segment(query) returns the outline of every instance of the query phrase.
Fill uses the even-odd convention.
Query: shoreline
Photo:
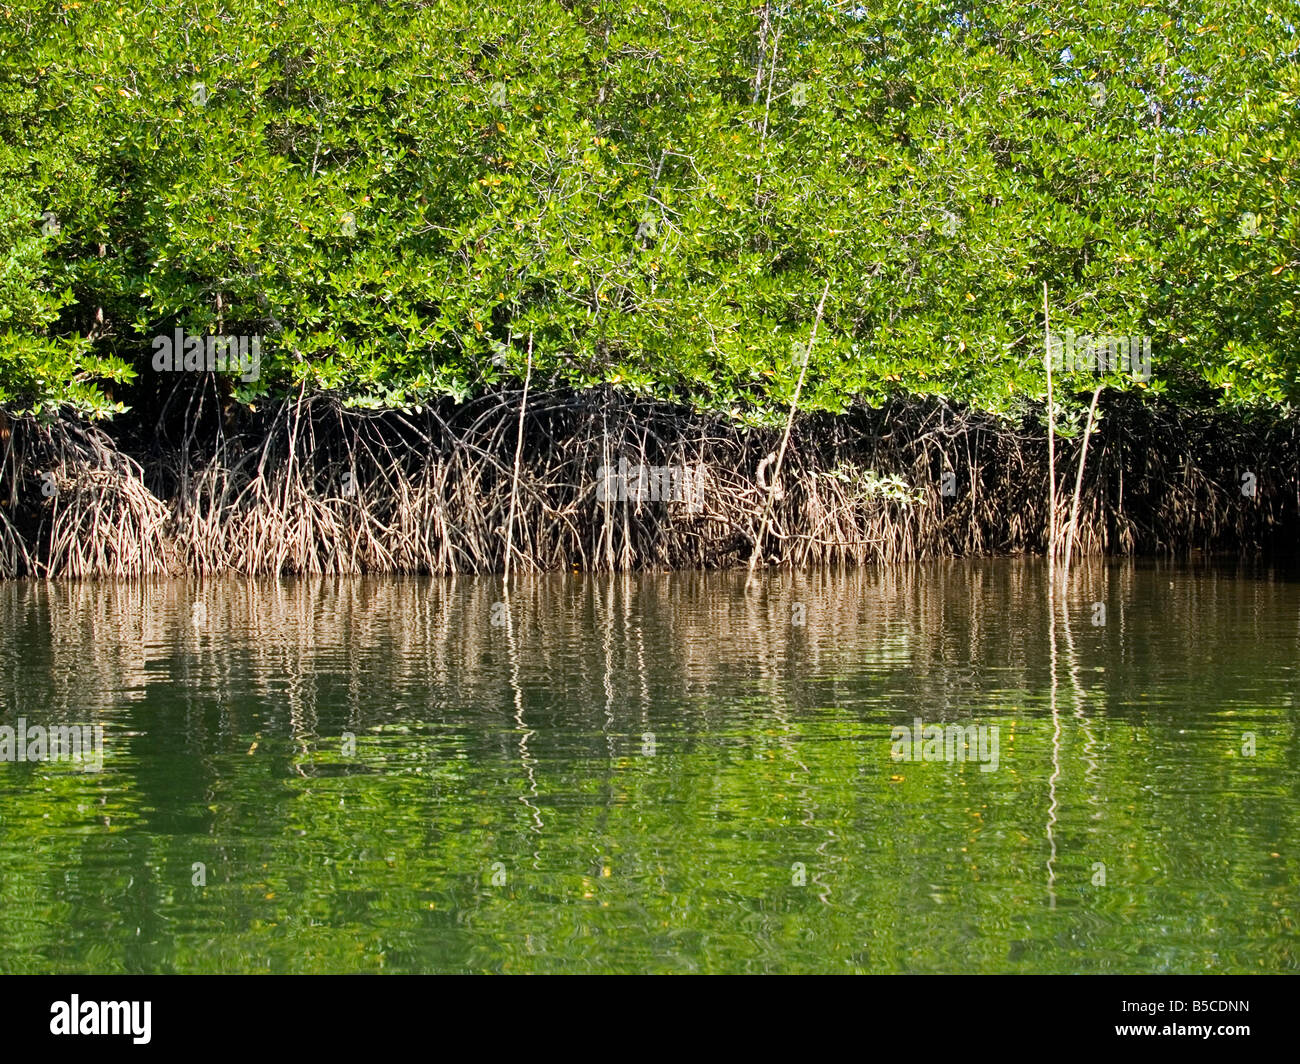
[[[235,412],[213,396],[170,424],[123,418],[107,424],[6,416],[0,457],[0,578],[130,578],[153,575],[392,574],[497,573],[533,571],[623,571],[771,566],[864,565],[942,557],[1040,554],[1048,551],[1048,443],[1040,409],[1015,422],[920,396],[841,414],[797,416],[775,480],[783,432],[606,388],[534,390],[523,407],[518,388],[409,411],[350,411],[330,397],[285,399],[272,411]],[[1202,411],[1117,394],[1102,403],[1079,480],[1080,434],[1055,437],[1057,551],[1072,522],[1072,496],[1079,485],[1074,557],[1293,551],[1300,525],[1300,423],[1295,418]]]

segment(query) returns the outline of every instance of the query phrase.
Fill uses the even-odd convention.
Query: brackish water
[[[699,971],[964,972],[1278,972],[1298,969],[1300,582],[1280,570],[1089,563],[1050,609],[1045,569],[1038,561],[996,560],[838,573],[770,574],[748,595],[740,573],[526,577],[503,604],[499,578],[0,584],[0,725],[102,724],[102,769],[73,762],[0,762],[0,970],[7,972]],[[923,723],[998,726],[998,763],[893,760],[891,727]]]

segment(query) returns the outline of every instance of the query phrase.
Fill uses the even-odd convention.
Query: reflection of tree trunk
[[[789,782],[798,788],[798,802],[804,813],[801,826],[813,829],[817,805],[816,798],[817,784],[806,782],[812,780],[812,771],[799,755],[796,741],[798,730],[787,710],[791,688],[789,684],[781,684],[784,677],[777,663],[777,654],[788,653],[791,645],[790,606],[788,598],[783,595],[776,627],[771,626],[766,601],[760,603],[748,593],[744,599],[749,616],[748,629],[758,635],[760,669],[767,683],[771,713],[779,723],[781,730],[777,741],[785,757],[803,773],[804,785],[800,785],[792,773]],[[835,833],[828,829],[826,838],[814,850],[822,860],[809,877],[810,881],[820,887],[819,900],[829,906],[830,885],[821,878],[827,870],[826,865],[835,859],[826,850]],[[779,589],[778,581],[770,581],[764,585],[770,591]]]
[[[1086,697],[1080,676],[1080,667],[1069,621],[1069,609],[1063,601],[1061,611],[1066,640],[1070,674],[1075,697],[1075,715],[1086,738],[1083,756],[1089,767],[1084,778],[1089,783],[1096,781],[1097,765],[1091,751],[1095,748],[1095,739],[1084,711]],[[1089,800],[1095,802],[1095,797]]]
[[[539,795],[535,773],[536,759],[529,754],[527,743],[535,732],[525,724],[523,694],[520,680],[519,653],[513,630],[513,619],[511,613],[509,587],[503,584],[504,616],[509,652],[510,668],[509,681],[513,694],[515,709],[514,719],[519,730],[519,746],[520,758],[529,783],[529,791],[534,798]],[[539,808],[525,795],[521,795],[519,800],[532,811],[535,830],[540,834],[544,827]],[[535,866],[540,862],[540,852],[535,852]]]
[[[1057,799],[1056,794],[1056,784],[1060,774],[1060,740],[1061,728],[1057,697],[1057,657],[1054,567],[1049,563],[1048,592],[1049,618],[1050,688],[1050,707],[1053,724],[1052,755],[1052,774],[1049,780],[1049,805],[1046,832],[1050,847],[1050,854],[1047,862],[1049,907],[1055,910],[1056,904],[1054,863],[1056,856],[1056,846],[1053,827],[1056,822]]]

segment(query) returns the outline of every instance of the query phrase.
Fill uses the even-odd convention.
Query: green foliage
[[[119,358],[95,356],[86,337],[62,337],[51,326],[58,320],[60,310],[74,300],[69,289],[59,290],[56,278],[57,267],[48,250],[62,236],[56,214],[37,210],[37,205],[14,184],[0,184],[0,404],[41,412],[47,406],[65,405],[89,415],[122,408],[109,402],[93,378],[123,381],[133,375],[129,366]],[[0,171],[12,173],[12,153],[0,146]]]
[[[1130,0],[892,5],[656,2],[528,3],[493,11],[465,0],[405,4],[256,1],[56,5],[20,0],[0,7],[0,232],[0,401],[66,402],[103,414],[132,366],[148,373],[151,337],[174,328],[264,336],[262,379],[235,389],[248,402],[304,384],[370,407],[414,405],[438,395],[466,396],[522,369],[527,335],[534,335],[534,371],[577,386],[608,382],[768,422],[791,403],[821,286],[831,287],[800,405],[832,412],[899,392],[926,393],[1009,413],[1044,395],[1042,282],[1049,285],[1053,323],[1087,332],[1151,335],[1156,377],[1148,384],[1114,376],[1113,387],[1148,386],[1190,401],[1293,403],[1297,388],[1297,54],[1294,9],[1264,0],[1195,0],[1171,10]],[[40,235],[44,210],[60,219],[59,235]],[[1067,394],[1092,383],[1065,378]]]

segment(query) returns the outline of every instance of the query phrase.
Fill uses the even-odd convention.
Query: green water
[[[1041,563],[1004,559],[845,573],[771,574],[749,595],[741,573],[526,577],[503,606],[499,579],[0,585],[0,725],[102,724],[102,769],[65,761],[0,763],[0,970],[7,972],[699,971],[964,972],[1278,972],[1298,969],[1300,582],[1276,570],[1091,564],[1051,610]],[[890,728],[914,722],[998,727],[998,762],[893,760]]]

